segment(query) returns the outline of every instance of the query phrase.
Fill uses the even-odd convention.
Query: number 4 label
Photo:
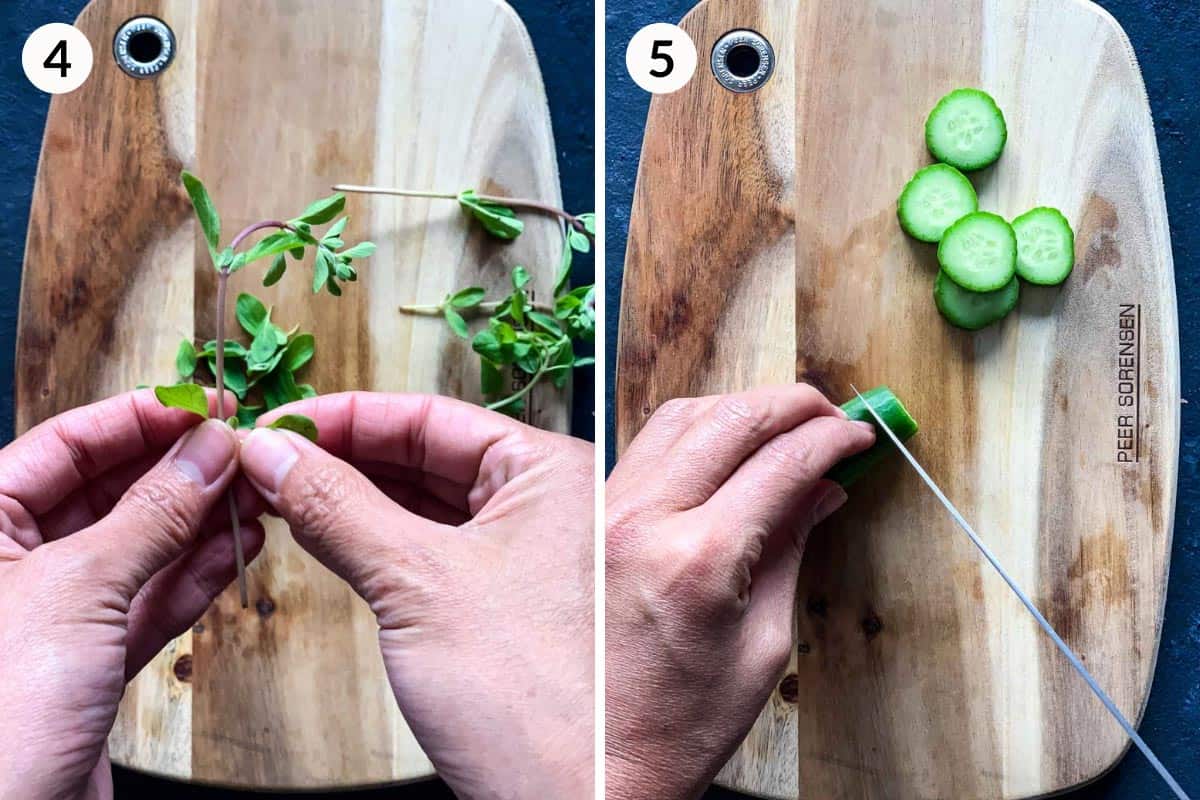
[[[40,90],[52,94],[64,94],[79,88],[89,76],[93,65],[93,53],[91,45],[87,38],[79,29],[64,23],[50,23],[35,30],[27,39],[22,49],[22,65],[26,76],[33,85]]]
[[[696,69],[697,57],[695,46],[689,35],[678,26],[666,23],[654,23],[643,28],[631,39],[626,52],[626,63],[629,74],[638,86],[651,93],[662,94],[674,92],[687,84]]]

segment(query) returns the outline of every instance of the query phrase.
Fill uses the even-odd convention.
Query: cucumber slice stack
[[[1074,235],[1067,218],[1056,208],[1039,206],[1008,222],[997,214],[979,210],[977,194],[964,172],[977,170],[997,162],[1007,140],[1007,126],[1001,110],[990,95],[976,88],[956,89],[940,99],[925,121],[926,148],[940,163],[921,168],[905,186],[897,201],[897,215],[902,229],[915,239],[936,244],[939,269],[933,291],[936,307],[949,324],[968,330],[979,330],[1002,319],[1017,306],[1021,281],[1044,286],[1058,285],[1068,277],[1074,266]]]

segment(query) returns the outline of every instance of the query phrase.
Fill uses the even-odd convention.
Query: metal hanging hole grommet
[[[731,91],[742,93],[755,91],[765,83],[773,72],[775,59],[773,48],[768,40],[757,32],[746,29],[732,30],[722,36],[714,46],[711,55],[711,68],[718,82]]]
[[[173,60],[176,50],[176,40],[170,27],[160,19],[149,16],[138,16],[127,21],[117,30],[113,43],[113,55],[117,63],[124,72],[132,77],[142,79],[154,77],[164,71]]]

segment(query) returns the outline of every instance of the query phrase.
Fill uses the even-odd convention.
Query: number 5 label
[[[26,76],[33,85],[40,90],[51,94],[63,94],[73,91],[81,86],[90,74],[93,64],[93,52],[89,41],[81,31],[71,25],[63,23],[49,23],[38,28],[27,38],[22,51],[22,65]]]
[[[682,88],[691,78],[697,66],[697,54],[694,44],[688,34],[678,26],[666,23],[654,23],[643,28],[631,39],[626,52],[626,63],[628,72],[636,84],[646,91],[657,94],[667,94]]]

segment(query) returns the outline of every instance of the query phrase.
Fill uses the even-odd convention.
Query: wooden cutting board
[[[1130,717],[1140,719],[1153,675],[1165,595],[1174,511],[1180,404],[1179,354],[1172,261],[1155,137],[1143,84],[1129,41],[1107,13],[1080,0],[828,0],[713,0],[695,7],[683,23],[703,58],[688,86],[651,104],[631,221],[618,352],[617,437],[622,448],[667,398],[737,390],[774,382],[809,381],[842,402],[856,386],[891,385],[923,426],[911,448]],[[1024,798],[1052,793],[1096,778],[1127,749],[1119,729],[908,467],[894,463],[854,488],[851,503],[811,538],[799,583],[794,662],[746,741],[718,778],[721,783],[759,795],[784,798]],[[1023,288],[1019,309],[1000,325],[972,335],[944,324],[932,303],[935,250],[901,234],[894,201],[907,178],[930,159],[923,145],[923,119],[941,94],[962,85],[991,91],[1008,118],[1009,143],[998,165],[975,176],[981,207],[1011,217],[1037,204],[1058,205],[1076,227],[1078,263],[1062,289]],[[716,84],[706,59],[718,37],[737,27],[757,30],[772,42],[778,61],[774,76],[757,92],[737,95]]]
[[[60,411],[143,384],[174,382],[173,356],[181,337],[214,337],[215,276],[177,176],[186,166],[205,180],[223,217],[226,236],[255,220],[292,216],[339,181],[453,191],[468,187],[561,203],[547,99],[531,44],[515,12],[496,0],[94,0],[76,22],[94,46],[95,70],[81,90],[52,100],[34,196],[22,292],[16,388],[19,432]],[[226,592],[192,632],[177,640],[130,685],[109,746],[114,762],[174,778],[271,789],[363,786],[429,776],[432,768],[398,713],[383,673],[373,616],[350,590],[293,544],[285,526],[272,522],[265,551],[250,570],[252,608],[243,612],[234,591]],[[447,292],[473,283],[503,291],[513,264],[528,264],[538,290],[549,296],[561,249],[561,232],[553,221],[527,216],[525,234],[508,246],[490,239],[451,202],[350,196],[348,241],[371,238],[380,248],[342,298],[311,295],[308,264],[271,289],[262,289],[259,267],[234,276],[232,291],[250,290],[277,306],[277,319],[315,334],[319,349],[306,377],[322,394],[347,389],[436,392],[478,401],[478,361],[439,319],[401,316],[400,303],[439,302]],[[134,81],[118,69],[110,53],[116,28],[139,13],[155,15],[171,25],[179,46],[175,63],[155,79]],[[567,430],[567,397],[538,387],[528,417],[544,429]]]

